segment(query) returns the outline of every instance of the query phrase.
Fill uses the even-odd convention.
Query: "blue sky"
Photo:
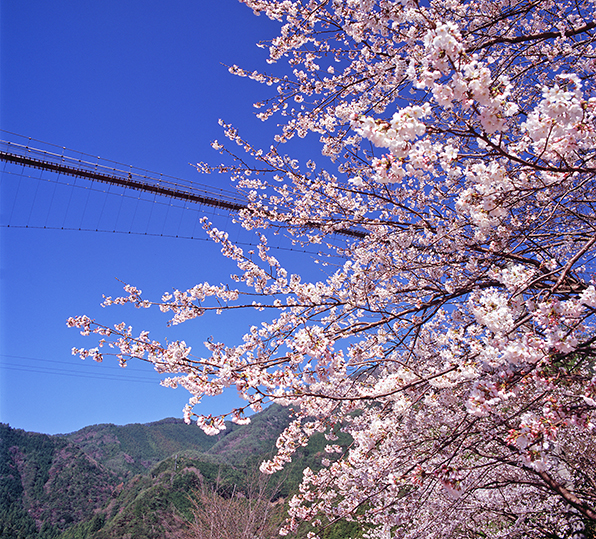
[[[201,176],[188,164],[200,161],[218,162],[219,155],[210,148],[210,141],[223,138],[217,118],[234,122],[251,140],[266,144],[275,125],[264,126],[254,115],[252,104],[275,90],[229,74],[224,64],[236,64],[249,69],[266,69],[266,51],[256,47],[257,41],[275,36],[277,25],[233,0],[179,0],[175,2],[144,0],[90,2],[33,0],[1,1],[1,28],[0,129],[142,168],[227,189],[228,177],[215,175]],[[4,164],[1,184],[0,259],[0,421],[25,430],[49,433],[70,432],[89,424],[144,422],[180,415],[188,393],[160,387],[151,366],[136,363],[123,370],[112,360],[99,365],[70,356],[72,346],[95,346],[92,338],[84,339],[64,324],[69,315],[85,314],[111,323],[128,320],[138,329],[151,329],[154,338],[186,339],[200,355],[201,343],[208,337],[235,342],[244,331],[252,315],[198,320],[171,331],[166,329],[166,315],[113,307],[107,310],[99,307],[103,294],[117,296],[122,288],[117,279],[134,284],[155,300],[173,287],[185,288],[202,281],[225,282],[232,268],[209,242],[127,234],[151,225],[169,231],[172,224],[154,224],[164,210],[179,232],[188,235],[203,208],[179,210],[104,194],[50,186],[41,173],[9,174]],[[99,233],[14,227],[15,225],[93,228],[102,218],[121,233]],[[234,393],[203,405],[206,413],[220,413],[235,401]],[[140,213],[151,213],[151,220],[138,224],[125,220],[132,212],[138,221]],[[225,226],[232,226],[228,217],[215,217]],[[289,255],[294,263],[301,263],[300,256]]]

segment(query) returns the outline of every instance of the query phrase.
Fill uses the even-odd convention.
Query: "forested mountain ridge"
[[[162,517],[174,507],[180,512],[189,506],[188,494],[202,481],[212,484],[219,483],[222,489],[243,488],[248,470],[254,470],[260,458],[273,450],[276,438],[289,422],[289,411],[278,406],[273,406],[252,417],[251,424],[243,426],[228,424],[228,429],[214,437],[207,436],[194,425],[187,425],[181,420],[170,418],[153,423],[119,426],[108,424],[89,426],[70,434],[53,436],[26,432],[0,423],[0,538],[22,539],[37,538],[45,539],[86,537],[90,538],[138,536],[140,532],[146,537],[163,537]]]
[[[92,458],[74,444],[62,437],[26,432],[0,423],[0,537],[15,539],[37,538],[44,539],[57,537],[61,531],[86,518],[105,505],[117,484],[122,481],[121,477]]]
[[[160,461],[177,452],[190,449],[202,452],[206,452],[223,437],[233,431],[234,425],[230,424],[230,429],[214,437],[208,436],[195,426],[186,425],[181,419],[168,418],[160,421],[144,424],[131,424],[120,426],[109,424],[92,425],[63,436],[68,440],[78,446],[90,456],[115,471],[126,474],[143,473]]]
[[[226,421],[226,430],[214,436],[209,436],[194,425],[186,425],[182,419],[170,418],[146,424],[131,424],[123,426],[105,424],[89,426],[64,436],[69,441],[75,444],[91,457],[118,473],[145,473],[156,464],[171,455],[188,450],[196,451],[212,457],[218,461],[228,461],[236,463],[255,455],[260,455],[272,449],[279,434],[289,424],[289,411],[279,406],[273,406],[253,416],[249,425],[241,426]]]

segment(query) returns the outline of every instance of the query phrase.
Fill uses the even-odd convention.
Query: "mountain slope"
[[[258,463],[274,454],[277,437],[290,422],[289,409],[274,405],[251,417],[251,423],[243,426],[227,424],[228,429],[214,437],[207,437],[196,425],[186,425],[181,420],[169,419],[142,425],[93,425],[64,436],[50,436],[25,432],[0,424],[0,539],[166,539],[169,535],[179,537],[185,518],[191,517],[192,497],[206,490],[225,501],[238,496],[249,501],[253,499],[256,486],[265,488],[269,500],[275,503],[275,518],[280,520],[284,502],[297,490],[304,468],[318,469],[327,442],[322,434],[315,435],[307,447],[300,448],[286,469],[267,479],[258,472]],[[338,445],[347,445],[351,441],[340,433]]]
[[[57,537],[62,531],[77,522],[89,517],[106,503],[120,479],[113,471],[107,469],[83,452],[80,448],[63,438],[26,432],[0,423],[0,537],[19,539],[36,536],[41,539]]]
[[[229,422],[223,436],[206,452],[211,455],[216,455],[225,462],[241,462],[257,455],[261,456],[270,452],[275,448],[275,443],[281,432],[290,424],[290,410],[277,404],[270,406],[261,412],[252,416],[250,424],[231,428]]]
[[[217,436],[208,436],[195,425],[187,425],[180,419],[168,418],[153,423],[118,426],[111,424],[93,425],[63,436],[69,441],[75,444],[91,457],[117,473],[129,474],[144,473],[157,463],[175,453],[187,450],[206,452],[226,435],[234,431],[235,425],[229,424],[230,428]]]

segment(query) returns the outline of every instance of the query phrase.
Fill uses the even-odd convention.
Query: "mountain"
[[[138,473],[145,473],[162,460],[172,455],[185,451],[194,451],[209,457],[218,462],[240,462],[253,456],[265,454],[273,449],[278,436],[289,423],[290,414],[288,410],[280,406],[274,405],[251,417],[251,424],[240,426],[227,421],[225,430],[214,436],[208,436],[195,425],[188,425],[181,419],[169,418],[146,424],[132,424],[121,426],[110,424],[92,425],[62,437],[83,450],[91,458],[117,473],[126,476]]]
[[[227,430],[216,436],[208,436],[195,425],[186,425],[182,419],[167,418],[153,423],[118,426],[111,424],[92,425],[70,434],[64,435],[65,439],[81,448],[89,456],[118,473],[126,475],[146,472],[157,463],[175,453],[187,450],[194,450],[202,453],[207,451],[225,436],[234,431],[235,425],[230,423]]]
[[[160,539],[190,537],[184,529],[206,502],[213,505],[215,514],[223,507],[231,514],[244,512],[241,505],[258,497],[262,507],[268,508],[268,521],[280,522],[285,502],[297,489],[305,466],[317,470],[327,442],[321,434],[314,436],[308,446],[299,450],[292,462],[284,471],[269,477],[258,473],[258,463],[274,454],[276,438],[290,422],[290,410],[274,405],[251,417],[251,423],[243,426],[228,424],[226,430],[214,437],[207,436],[197,427],[172,418],[152,423],[120,426],[106,424],[89,426],[70,434],[53,436],[31,433],[0,424],[0,539]],[[326,532],[323,537],[356,537],[358,532],[342,524]],[[346,445],[351,441],[341,434],[338,443]],[[203,500],[195,507],[193,500]]]
[[[171,418],[151,423],[120,426],[106,424],[89,426],[70,434],[53,436],[26,432],[0,423],[0,538],[23,539],[33,538],[52,539],[76,524],[86,522],[90,529],[103,527],[105,521],[124,511],[123,507],[143,507],[138,498],[155,501],[161,497],[154,494],[169,485],[169,497],[178,488],[187,493],[197,486],[196,477],[215,484],[221,474],[225,475],[222,487],[231,488],[240,479],[238,470],[249,460],[257,461],[259,455],[272,451],[276,438],[288,423],[289,413],[281,407],[273,406],[255,415],[251,424],[243,426],[227,423],[227,429],[216,436],[206,436],[196,425],[187,425],[182,420]],[[197,470],[197,474],[177,474],[175,479],[164,479],[168,468]]]
[[[21,539],[33,537],[43,539],[52,539],[75,523],[85,519],[104,506],[116,486],[121,480],[115,472],[106,468],[87,454],[80,448],[63,438],[26,432],[0,423],[0,538]]]
[[[282,431],[290,424],[290,410],[274,404],[259,413],[252,416],[250,424],[242,426],[235,426],[230,430],[229,425],[223,436],[206,452],[226,462],[241,462],[254,456],[261,456],[273,451],[277,439]]]

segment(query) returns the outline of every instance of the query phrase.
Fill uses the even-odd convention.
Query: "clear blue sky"
[[[209,147],[210,140],[223,138],[216,119],[232,121],[257,142],[266,141],[273,125],[265,128],[254,116],[253,103],[275,90],[229,74],[223,64],[237,64],[250,69],[265,68],[266,51],[256,47],[256,41],[274,36],[278,26],[264,17],[255,17],[249,9],[234,0],[179,0],[175,2],[148,0],[86,2],[59,0],[1,0],[0,129],[154,171],[227,188],[227,176],[200,177],[188,162],[218,161],[219,155]],[[150,328],[155,338],[186,339],[200,355],[204,338],[236,340],[246,327],[246,317],[194,321],[172,332],[165,329],[166,316],[116,307],[100,309],[102,294],[118,295],[122,287],[116,279],[135,284],[154,299],[173,287],[185,288],[204,280],[225,282],[232,268],[221,257],[217,248],[204,241],[89,232],[11,228],[2,225],[0,229],[1,282],[0,295],[0,421],[25,430],[49,433],[69,432],[90,424],[144,422],[180,415],[188,393],[160,387],[151,367],[136,363],[123,370],[112,360],[99,365],[70,356],[72,346],[95,346],[93,338],[84,339],[64,324],[70,315],[85,314],[108,322],[129,321],[138,329]],[[47,184],[4,173],[1,185],[2,224],[35,224],[59,206],[60,190],[51,202]],[[82,199],[74,188],[70,205],[51,218],[54,225],[74,219],[84,228],[93,226],[98,204],[106,204],[105,212],[120,220],[131,211],[112,197]],[[219,413],[235,399],[234,395],[204,405],[207,412]],[[120,221],[120,231],[128,231],[126,221]]]

